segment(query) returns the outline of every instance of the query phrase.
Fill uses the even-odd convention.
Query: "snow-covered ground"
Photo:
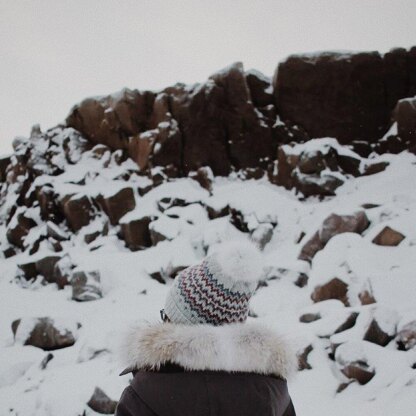
[[[300,371],[288,385],[298,414],[303,416],[346,415],[390,415],[411,416],[415,414],[416,376],[416,347],[407,351],[398,350],[396,340],[392,339],[385,347],[363,340],[363,333],[375,315],[384,332],[395,332],[416,318],[416,157],[404,151],[399,155],[384,155],[380,159],[391,162],[386,171],[377,174],[350,179],[336,191],[336,196],[320,201],[313,198],[300,202],[294,193],[270,184],[266,179],[242,181],[236,178],[216,178],[211,195],[191,179],[180,179],[159,186],[142,197],[136,196],[136,208],[125,216],[120,222],[151,212],[162,196],[185,199],[190,205],[166,209],[153,226],[170,238],[146,250],[130,252],[112,232],[93,243],[97,249],[90,251],[81,238],[65,249],[80,268],[100,271],[103,298],[87,302],[77,302],[71,299],[71,286],[59,291],[55,284],[41,285],[40,280],[24,285],[15,278],[17,264],[26,254],[0,260],[0,415],[41,416],[97,414],[86,405],[97,385],[112,399],[118,399],[130,376],[117,376],[123,369],[116,352],[126,330],[141,321],[157,322],[170,282],[162,284],[150,277],[151,272],[190,265],[201,260],[205,248],[225,240],[246,239],[250,235],[235,228],[227,216],[210,220],[203,205],[218,208],[228,205],[242,213],[249,229],[254,231],[260,223],[275,224],[272,240],[264,248],[264,263],[268,278],[252,299],[252,320],[261,321],[278,329],[289,337],[297,350],[313,345],[307,361],[312,368]],[[14,338],[10,325],[16,318],[50,317],[69,325],[82,324],[74,333],[77,340],[73,346],[52,351],[53,357],[42,370],[41,363],[48,353],[38,348],[23,345],[20,337]],[[297,259],[301,248],[331,213],[351,214],[364,209],[371,225],[361,234],[345,233],[334,236],[314,258],[311,265]],[[310,299],[314,288],[336,277],[348,284],[349,307],[334,299],[315,303]],[[340,371],[342,363],[363,359],[376,374],[367,384],[350,383],[343,391],[337,393],[338,386],[348,380]],[[387,225],[403,234],[405,238],[396,248],[372,244],[373,238]],[[352,328],[334,335],[335,330],[351,312],[359,313],[356,323]],[[362,290],[370,290],[377,302],[366,306],[360,303],[358,295]],[[299,317],[306,313],[319,313],[322,318],[310,323],[299,322]],[[309,276],[308,284],[302,288],[293,283],[301,271]],[[339,343],[335,361],[328,357],[330,343]],[[363,204],[373,204],[372,208],[363,209]],[[96,189],[106,185],[96,182]],[[65,176],[77,173],[67,170]]]

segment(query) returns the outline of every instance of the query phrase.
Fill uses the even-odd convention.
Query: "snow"
[[[371,156],[373,162],[386,161],[390,163],[386,170],[374,175],[347,179],[334,196],[320,201],[313,197],[301,202],[293,192],[270,184],[267,179],[242,181],[236,175],[226,178],[215,178],[211,195],[194,180],[186,178],[168,181],[140,197],[135,191],[136,207],[122,218],[123,223],[148,215],[154,218],[153,227],[170,238],[146,250],[131,253],[117,237],[119,226],[109,226],[109,234],[98,238],[88,246],[83,241],[84,234],[101,229],[103,216],[62,243],[67,268],[73,263],[80,270],[99,270],[103,298],[88,302],[74,302],[69,285],[60,291],[55,284],[43,284],[40,277],[31,283],[15,279],[17,263],[40,258],[49,252],[43,246],[33,257],[25,253],[0,261],[0,414],[40,416],[94,414],[86,405],[95,387],[100,387],[116,401],[129,380],[129,376],[119,377],[122,365],[118,360],[119,343],[127,329],[141,321],[156,322],[172,280],[169,275],[175,271],[198,262],[220,242],[235,240],[248,241],[251,233],[243,233],[233,226],[228,215],[210,221],[206,211],[207,206],[220,210],[227,206],[240,212],[250,231],[263,227],[273,227],[273,237],[263,250],[263,261],[269,277],[252,298],[251,307],[257,318],[249,318],[269,325],[288,335],[298,351],[311,344],[313,348],[307,360],[313,369],[299,372],[289,388],[297,413],[308,416],[365,414],[370,416],[391,415],[410,416],[414,414],[414,398],[416,394],[416,373],[412,367],[416,361],[416,350],[398,351],[394,338],[385,348],[362,339],[370,321],[374,318],[383,330],[391,334],[416,318],[416,282],[415,275],[416,241],[416,186],[411,179],[416,177],[416,157],[406,152],[397,155]],[[37,185],[49,183],[60,196],[71,193],[93,197],[104,192],[109,196],[126,185],[136,189],[149,183],[149,179],[139,175],[137,167],[129,160],[118,165],[111,158],[95,159],[90,152],[84,152],[76,165],[66,165],[65,172],[56,176],[45,175],[34,180]],[[347,233],[334,236],[309,264],[297,259],[301,247],[315,233],[330,214],[350,214],[364,209],[371,225],[362,235]],[[53,358],[43,370],[40,364],[48,353],[32,346],[22,346],[23,340],[38,317],[51,317],[60,328],[71,327],[77,335],[74,346],[53,351]],[[341,363],[364,358],[375,372],[373,379],[363,386],[353,382],[342,393],[336,393],[338,386],[347,380],[340,370]],[[347,282],[350,307],[335,299],[314,304],[310,297],[315,286],[324,284],[335,277]],[[372,240],[387,225],[407,236],[396,248],[373,245]],[[324,150],[334,145],[339,153],[352,156],[351,151],[327,138],[306,142],[302,151]],[[36,209],[28,213],[38,224],[27,238],[32,239],[45,229]],[[359,315],[352,329],[333,334],[353,312]],[[157,206],[163,198],[180,200],[187,206],[172,206],[161,211]],[[368,289],[376,300],[375,304],[361,305],[358,294]],[[310,323],[301,323],[298,318],[304,313],[319,313],[320,319]],[[295,285],[296,276],[302,272],[309,276],[308,284],[302,288]],[[336,362],[328,358],[331,343],[343,343],[336,349]],[[11,322],[23,318],[15,341],[11,328]],[[167,283],[161,284],[149,276],[160,271]],[[13,205],[13,187],[9,188],[10,195],[2,207]],[[126,172],[133,173],[127,183],[116,178]],[[5,243],[5,226],[0,224],[1,248]],[[374,208],[363,209],[362,204],[377,204]],[[74,326],[78,321],[82,326],[78,329]]]

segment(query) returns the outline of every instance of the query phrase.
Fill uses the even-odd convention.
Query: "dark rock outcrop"
[[[416,83],[414,73],[416,47],[408,50],[396,49],[382,56],[377,52],[350,53],[346,52],[326,52],[318,54],[293,55],[279,65],[273,80],[275,102],[278,112],[283,120],[289,120],[303,127],[313,137],[335,137],[345,144],[358,139],[374,141],[382,137],[390,125],[391,112],[399,99],[415,95]]]
[[[142,92],[135,90],[124,89],[118,93],[98,98],[88,98],[73,107],[66,121],[67,125],[74,128],[79,131],[88,139],[93,143],[104,144],[113,149],[120,149],[127,148],[128,144],[128,137],[132,136],[147,129],[148,121],[154,99],[154,93],[146,91]]]

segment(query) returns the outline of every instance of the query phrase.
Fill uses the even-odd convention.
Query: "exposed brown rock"
[[[353,362],[343,367],[341,371],[347,378],[358,380],[359,384],[363,385],[369,382],[375,375],[375,371],[369,368],[369,367],[366,363],[361,361],[356,361],[358,362]]]
[[[150,92],[140,92],[136,90],[125,89],[116,94],[97,98],[88,98],[84,100],[79,104],[73,107],[69,115],[66,120],[67,125],[74,128],[79,131],[88,139],[93,143],[104,144],[113,149],[127,148],[128,138],[146,129],[154,98],[154,94]]]
[[[373,294],[368,291],[369,290],[365,290],[361,292],[360,292],[358,296],[362,305],[366,305],[376,303],[376,299],[374,298]]]
[[[325,284],[315,287],[311,297],[314,302],[318,302],[330,299],[337,299],[344,303],[345,306],[349,306],[348,295],[347,297],[348,288],[347,284],[338,278],[334,278]]]
[[[103,414],[114,414],[117,405],[117,401],[110,399],[104,391],[98,387],[96,387],[93,394],[87,404],[91,409],[98,413]]]
[[[28,280],[35,278],[38,274],[38,272],[36,266],[36,261],[32,260],[31,260],[24,262],[20,263],[17,265],[18,269],[22,272],[24,278]]]
[[[364,170],[363,175],[367,176],[379,173],[383,171],[389,166],[389,162],[375,162],[377,163],[373,163],[366,166]]]
[[[48,351],[72,346],[75,342],[75,337],[71,330],[59,327],[59,329],[54,326],[55,324],[53,319],[47,317],[44,317],[33,320],[33,326],[26,340],[24,340],[24,345],[31,345],[42,349]],[[19,326],[22,325],[22,320],[18,319],[12,323],[12,330],[16,338],[18,336]]]
[[[215,175],[227,175],[232,165],[238,169],[248,167],[255,167],[272,157],[273,149],[271,128],[261,113],[257,112],[250,99],[250,92],[241,63],[236,63],[211,76],[207,82],[190,88],[180,85],[164,90],[172,96],[172,114],[179,124],[184,137],[183,160],[183,169],[185,173],[195,170],[203,166],[210,166]]]
[[[361,234],[369,225],[369,221],[364,211],[359,211],[351,215],[342,215],[332,214],[326,218],[320,228],[303,246],[299,255],[299,259],[309,261],[311,261],[317,252],[323,249],[329,240],[336,235],[347,232],[351,232]]]
[[[312,369],[311,365],[308,362],[308,356],[313,350],[313,349],[312,345],[309,345],[306,347],[297,354],[298,362],[298,367],[299,371],[305,370],[308,369]]]
[[[152,220],[152,217],[145,216],[145,217],[134,219],[124,223],[121,223],[121,238],[126,242],[126,246],[133,251],[137,251],[146,247],[150,247],[152,244],[149,228],[149,225]]]
[[[357,176],[361,174],[360,169],[361,159],[359,155],[355,157],[351,155],[339,154],[336,145],[336,141],[328,142],[324,141],[320,150],[310,150],[306,149],[302,150],[305,146],[300,144],[296,145],[294,143],[278,147],[278,166],[277,175],[271,175],[272,182],[290,189],[294,188],[301,192],[305,196],[318,195],[320,196],[333,195],[336,188],[343,184],[344,180],[342,175],[331,174],[330,171]]]
[[[112,225],[117,224],[122,217],[128,212],[135,208],[135,200],[133,191],[131,187],[125,187],[113,194],[108,196],[99,196],[98,201],[109,218]]]
[[[380,327],[376,319],[373,319],[370,324],[366,331],[363,339],[370,342],[383,346],[385,346],[394,338],[395,334],[389,334],[383,331]]]
[[[383,246],[396,246],[400,244],[401,242],[405,237],[406,236],[388,226],[387,226],[383,228],[383,230],[371,241],[375,244]]]
[[[18,210],[12,219],[8,226],[6,235],[9,242],[20,248],[24,248],[24,239],[27,235],[31,229],[37,225],[33,219],[26,216],[24,211]]]
[[[57,262],[61,259],[61,256],[53,255],[46,255],[46,256],[36,261],[36,268],[39,274],[40,274],[44,277],[47,282],[51,283],[56,282],[55,266]]]
[[[352,312],[342,324],[335,330],[334,334],[336,334],[349,329],[351,328],[355,325],[357,318],[359,314],[355,312]]]
[[[85,195],[79,194],[74,195],[70,195],[66,196],[61,199],[61,203],[65,217],[67,220],[69,225],[74,232],[78,231],[84,226],[88,225],[93,217],[93,206],[91,201],[89,197]]]
[[[294,55],[278,65],[273,82],[275,101],[278,112],[283,120],[289,120],[302,126],[313,137],[335,137],[346,143],[359,139],[374,141],[383,136],[390,122],[390,114],[398,99],[415,95],[413,81],[409,82],[409,77],[414,77],[409,63],[412,52],[396,49],[383,56],[376,52],[347,53],[337,52],[328,52],[311,55]]]

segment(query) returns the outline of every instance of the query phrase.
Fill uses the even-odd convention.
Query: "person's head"
[[[249,301],[256,288],[263,271],[262,258],[257,248],[248,242],[229,242],[218,245],[214,251],[199,264],[189,267],[178,274],[167,296],[164,308],[161,312],[162,321],[183,324],[203,324],[220,325],[229,323],[244,322],[247,318],[249,310]]]

